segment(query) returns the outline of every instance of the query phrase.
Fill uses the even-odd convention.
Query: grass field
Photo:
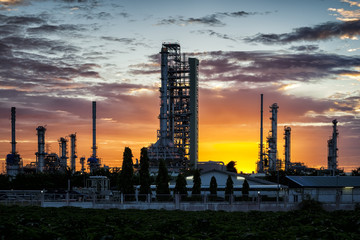
[[[124,210],[112,209],[108,210],[92,209],[84,209],[67,207],[63,208],[52,208],[5,206],[0,205],[0,239],[127,239],[217,239],[221,240],[228,239],[360,239],[360,210],[327,212],[313,209],[288,212],[215,212],[211,211],[199,212],[140,210]]]

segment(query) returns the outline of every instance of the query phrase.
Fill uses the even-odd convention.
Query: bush
[[[313,199],[305,199],[301,202],[300,202],[298,206],[299,210],[304,211],[308,211],[313,212],[322,211],[324,210],[321,202],[317,201]]]

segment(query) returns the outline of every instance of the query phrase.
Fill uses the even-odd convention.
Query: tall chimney
[[[258,168],[257,172],[260,173],[264,172],[264,168],[263,153],[263,94],[261,94],[261,108],[260,115],[261,119],[260,124],[260,151],[259,156],[260,154],[260,159],[258,164]]]
[[[92,110],[93,126],[93,145],[92,147],[93,153],[92,157],[95,158],[97,157],[97,153],[96,152],[97,148],[96,143],[96,103],[94,100],[92,103]]]
[[[284,131],[285,147],[284,145],[285,150],[284,155],[285,153],[285,171],[289,170],[291,167],[290,149],[291,143],[291,138],[290,140],[291,132],[291,128],[286,126],[284,127]]]
[[[333,133],[331,139],[328,140],[328,170],[330,170],[332,175],[334,176],[336,173],[338,166],[337,156],[338,157],[337,151],[338,153],[337,143],[337,139],[339,134],[337,129],[337,125],[338,121],[335,119],[332,121],[333,125]]]
[[[16,113],[16,109],[17,108],[13,107],[11,109],[11,125],[12,137],[11,146],[12,144],[12,149],[11,153],[14,154],[16,153],[16,142],[15,129]]]

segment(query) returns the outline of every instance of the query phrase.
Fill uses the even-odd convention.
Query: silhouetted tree
[[[169,185],[169,179],[168,172],[167,168],[163,159],[161,159],[159,163],[159,167],[158,174],[156,178],[156,188],[157,198],[160,200],[167,200],[168,198],[168,196],[160,196],[162,195],[166,195],[170,194]]]
[[[245,201],[246,199],[247,201],[247,198],[249,194],[249,185],[247,180],[245,179],[242,186],[242,195]]]
[[[217,182],[215,177],[213,175],[210,182],[210,200],[216,200],[217,196]]]
[[[123,158],[122,169],[120,175],[120,184],[119,184],[121,192],[125,194],[134,194],[133,177],[133,164],[132,157],[133,157],[131,149],[129,147],[125,147],[124,153],[123,154]]]
[[[360,176],[360,166],[359,168],[352,170],[352,174],[350,175],[355,176]]]
[[[226,171],[237,173],[237,169],[235,167],[236,164],[235,161],[230,161],[226,166]]]
[[[182,173],[179,173],[176,180],[176,183],[174,191],[176,193],[178,193],[182,195],[187,195],[187,189],[186,187],[187,183],[185,177]]]
[[[201,170],[197,169],[194,171],[193,180],[193,184],[192,195],[196,195],[201,194],[201,184],[200,171]]]
[[[140,178],[140,189],[139,193],[142,194],[147,194],[151,193],[151,187],[150,189],[151,181],[151,180],[149,172],[149,161],[147,149],[145,147],[141,149],[140,158],[140,168],[139,172]]]
[[[11,188],[10,184],[10,180],[8,176],[9,175],[6,175],[0,174],[0,189],[3,190],[9,189]]]
[[[230,175],[229,174],[226,182],[225,193],[226,199],[229,199],[229,197],[232,193],[233,195],[233,181]]]

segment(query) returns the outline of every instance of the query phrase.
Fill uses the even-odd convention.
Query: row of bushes
[[[339,211],[329,212],[308,210],[304,211],[278,212],[217,212],[211,211],[195,212],[152,210],[124,210],[114,209],[106,210],[70,208],[51,208],[4,206],[0,206],[0,239],[360,239],[360,211]]]

